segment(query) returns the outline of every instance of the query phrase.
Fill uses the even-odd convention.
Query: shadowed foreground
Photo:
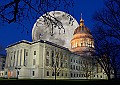
[[[120,85],[120,80],[108,80],[110,81],[106,80],[55,80],[57,81],[53,80],[47,80],[33,79],[18,79],[20,80],[12,79],[7,80],[9,79],[3,79],[1,80],[0,81],[0,85],[18,85],[16,84],[22,85],[26,85],[24,84],[29,85],[85,85],[83,84],[92,85],[99,85],[97,84],[101,85],[105,84],[108,85],[108,84],[113,85]]]

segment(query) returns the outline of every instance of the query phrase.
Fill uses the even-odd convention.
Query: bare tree
[[[104,4],[105,5],[103,9],[96,11],[96,12],[93,16],[94,21],[95,19],[95,25],[93,35],[94,35],[95,43],[95,47],[97,56],[96,58],[99,63],[106,73],[108,77],[108,79],[110,79],[112,74],[114,74],[114,77],[117,78],[117,73],[120,68],[119,69],[120,65],[119,59],[120,57],[119,55],[120,51],[120,8],[119,10],[120,6],[120,0],[106,0]]]
[[[100,26],[98,27],[102,26],[105,28],[103,29],[112,30],[112,34],[111,34],[108,32],[106,32],[108,36],[110,35],[120,40],[120,8],[119,10],[120,6],[120,0],[109,0],[105,1],[104,5],[105,3],[105,7],[103,9],[99,10],[94,13],[93,18],[95,21],[97,26]]]
[[[27,26],[32,24],[32,21],[37,19],[44,14],[48,15],[46,16],[48,17],[44,16],[43,16],[45,23],[48,19],[52,25],[53,26],[57,26],[59,30],[60,29],[64,29],[64,27],[63,27],[61,22],[54,17],[50,16],[48,12],[52,10],[53,11],[57,10],[61,10],[61,9],[68,13],[70,13],[72,9],[73,11],[74,1],[72,0],[8,0],[10,1],[3,0],[2,2],[1,0],[0,7],[0,20],[1,18],[0,24],[2,24],[2,25],[14,23],[18,25],[18,28],[22,28],[21,31],[22,32],[27,31],[25,32],[29,33],[29,31],[27,27]],[[52,26],[52,32],[50,33],[53,33],[53,28]],[[71,19],[70,20],[71,22]]]
[[[114,75],[115,78],[117,78],[117,73],[120,67],[120,63],[119,61],[120,57],[119,55],[120,51],[120,47],[119,43],[120,43],[118,39],[117,39],[112,36],[110,36],[110,33],[111,33],[109,29],[109,31],[106,29],[102,28],[102,25],[101,27],[97,27],[94,31],[94,34],[93,35],[95,40],[95,44],[96,56],[97,56],[96,59],[97,61],[104,70],[108,77],[108,79],[111,79],[111,75]],[[108,31],[109,33],[107,33]]]

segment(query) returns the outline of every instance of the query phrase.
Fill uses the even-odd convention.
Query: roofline
[[[31,42],[31,44],[38,43],[38,42],[45,43],[50,45],[55,46],[59,48],[61,48],[69,51],[69,49],[65,47],[63,47],[54,43],[53,43],[49,41],[43,40],[39,40],[37,41]]]
[[[33,44],[40,42],[41,43],[45,43],[56,47],[60,48],[64,50],[66,50],[72,53],[72,54],[80,56],[81,55],[70,51],[68,48],[64,47],[61,46],[51,42],[44,40],[40,40],[32,42],[26,41],[27,40],[22,40],[18,42],[10,45],[8,46],[7,47],[7,48],[11,47],[20,43],[24,43],[32,45]]]
[[[26,40],[22,40],[20,41],[15,43],[7,46],[8,49],[10,47],[18,44],[21,43],[31,44],[32,43]]]

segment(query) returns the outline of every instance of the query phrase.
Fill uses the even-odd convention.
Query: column
[[[7,55],[6,59],[5,68],[8,68],[8,64],[9,52],[7,50]]]
[[[24,66],[24,49],[22,49],[21,56],[21,66]]]
[[[17,50],[16,57],[16,66],[18,66],[18,60],[19,50]]]
[[[13,66],[17,66],[17,49],[15,52],[15,65]]]
[[[18,66],[20,66],[20,50],[18,50]]]

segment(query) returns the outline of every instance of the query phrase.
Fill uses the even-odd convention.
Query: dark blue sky
[[[95,11],[100,9],[103,8],[104,0],[74,0],[75,4],[74,5],[74,17],[78,22],[79,23],[80,18],[80,14],[82,13],[84,21],[85,21],[85,24],[91,31],[93,27],[93,24],[92,17]],[[35,22],[36,21],[32,21],[31,25],[27,25],[26,23],[26,25],[28,28],[30,33],[28,34],[24,33],[26,32],[21,33],[20,27],[18,30],[15,24],[14,23],[8,24],[7,24],[1,28],[0,29],[0,45],[4,46],[5,49],[8,45],[9,45],[13,43],[17,42],[21,40],[25,40],[32,41],[32,28]],[[4,52],[1,52],[5,54],[5,50]]]

